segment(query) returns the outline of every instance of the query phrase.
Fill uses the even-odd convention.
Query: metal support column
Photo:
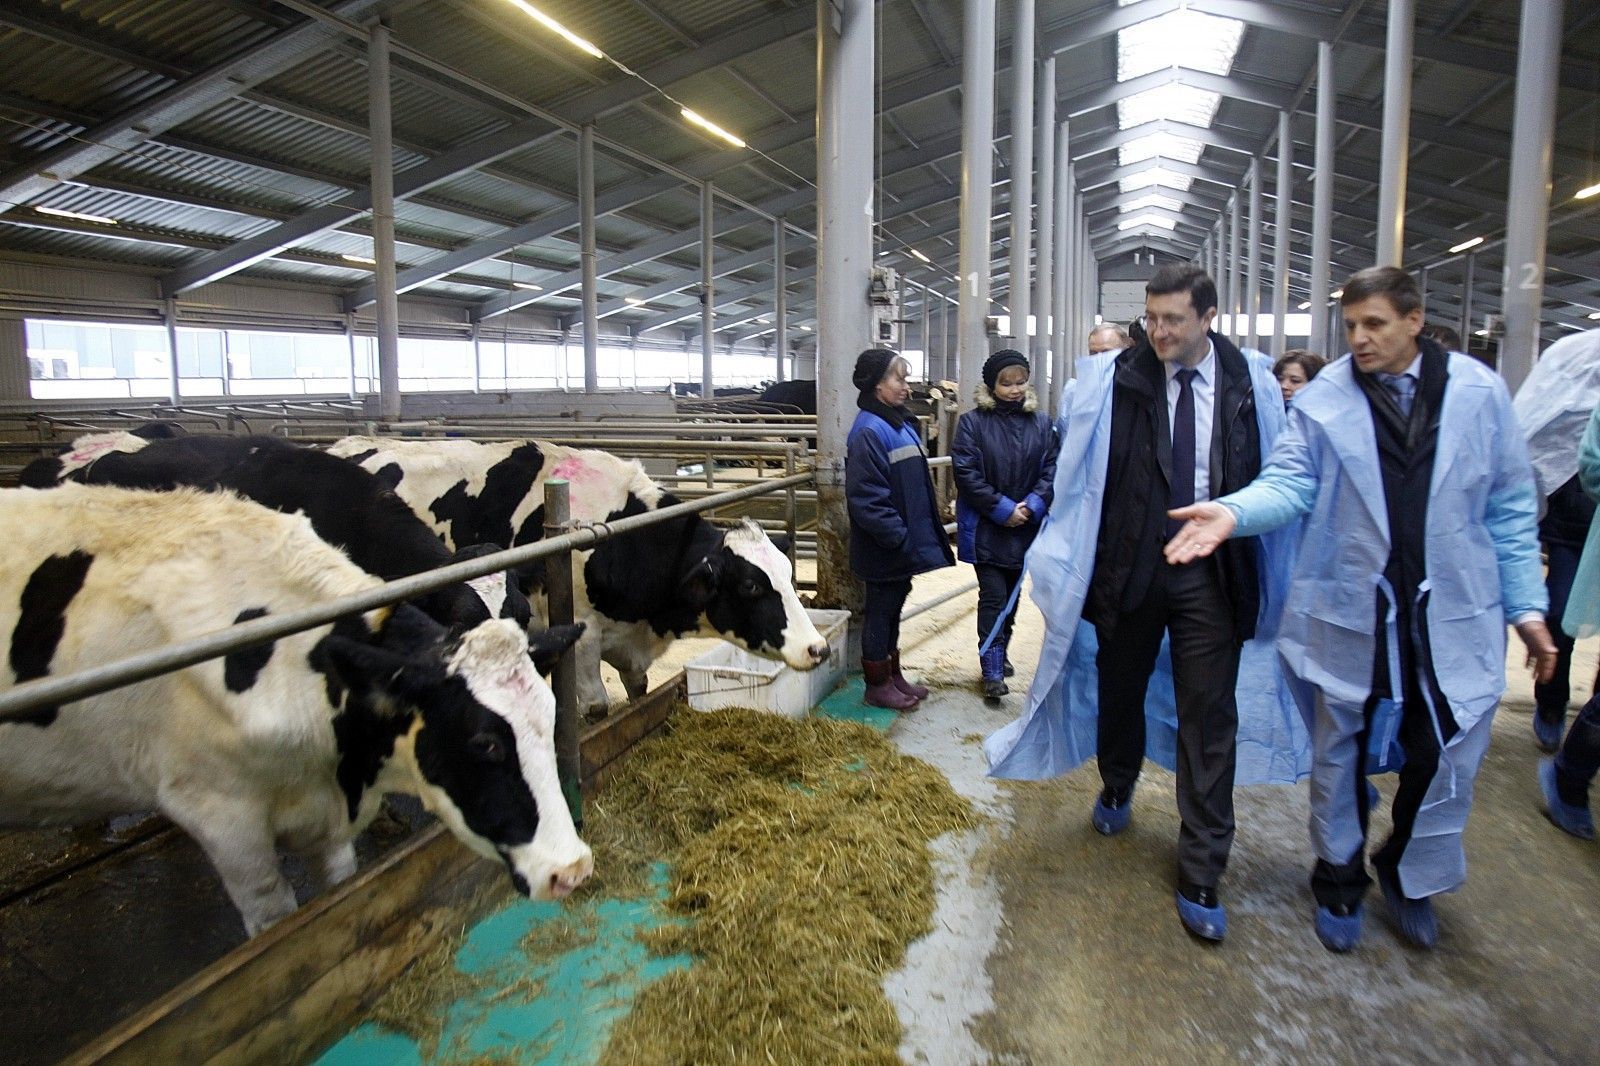
[[[1230,207],[1225,205],[1219,213],[1216,253],[1216,267],[1213,277],[1219,291],[1219,318],[1232,315],[1233,301],[1232,280],[1230,266],[1232,260],[1228,253],[1228,236],[1231,231],[1230,216]],[[1227,333],[1218,321],[1217,329],[1219,333]],[[1230,316],[1229,324],[1231,331],[1232,320]]]
[[[962,168],[960,204],[959,271],[960,284],[958,370],[959,374],[958,405],[969,405],[980,381],[980,368],[989,355],[985,324],[990,308],[990,281],[993,129],[994,125],[995,0],[964,0],[962,75]]]
[[[570,648],[559,656],[550,682],[556,705],[554,741],[558,779],[575,825],[582,827],[580,735],[582,726],[577,700],[576,655]],[[575,603],[571,553],[559,553],[544,560],[548,624],[552,626],[573,624]],[[547,479],[544,483],[544,534],[548,539],[570,532],[570,485],[565,479]]]
[[[1271,353],[1279,357],[1287,348],[1287,329],[1290,233],[1292,214],[1292,183],[1293,143],[1289,111],[1279,113],[1278,130],[1278,151],[1275,195],[1272,314],[1274,319],[1274,336]]]
[[[579,189],[580,247],[582,318],[584,362],[584,391],[591,394],[598,391],[598,302],[597,298],[594,163],[594,126],[586,123],[581,129],[579,139]]]
[[[1034,82],[1034,44],[1035,0],[1014,0],[1014,28],[1011,47],[1011,69],[1013,88],[1010,116],[1010,265],[1009,280],[1010,332],[1016,348],[1024,352],[1029,350],[1028,320],[1031,312],[1030,255],[1032,244]]]
[[[371,161],[370,174],[371,200],[370,224],[372,229],[375,264],[375,304],[377,348],[379,363],[379,417],[387,422],[399,419],[401,412],[398,366],[398,307],[395,276],[393,150],[391,120],[390,77],[390,30],[381,22],[371,27],[369,39],[369,114]]]
[[[787,299],[786,236],[785,219],[781,217],[774,221],[774,334],[775,380],[781,382],[786,378],[785,362],[788,350],[787,337]]]
[[[472,370],[472,391],[475,395],[481,392],[481,321],[475,319],[471,324]]]
[[[1245,348],[1259,350],[1260,342],[1259,329],[1259,317],[1261,298],[1262,178],[1262,170],[1259,158],[1252,158],[1249,173],[1250,186],[1248,236],[1248,276],[1244,295],[1245,301],[1246,328],[1243,332]]]
[[[1230,319],[1228,332],[1236,342],[1243,337],[1241,315],[1242,300],[1241,267],[1242,190],[1236,190],[1230,206],[1229,239],[1229,260],[1227,265],[1229,298],[1228,311]]]
[[[1329,308],[1333,182],[1334,176],[1335,120],[1336,101],[1331,43],[1321,41],[1318,45],[1316,122],[1311,255],[1310,308],[1312,318],[1310,341],[1314,346],[1326,344],[1329,333]],[[1318,353],[1332,358],[1335,354],[1333,345]]]
[[[934,381],[932,374],[932,350],[930,330],[931,314],[931,291],[925,286],[919,286],[922,294],[920,323],[921,333],[920,342],[923,358],[922,376],[924,381]]]
[[[1559,0],[1523,0],[1512,133],[1502,296],[1505,330],[1500,349],[1499,370],[1513,393],[1530,372],[1539,349],[1550,195],[1554,113],[1556,105],[1564,4]]]
[[[848,565],[849,522],[844,480],[845,442],[855,414],[855,388],[851,380],[857,354],[873,344],[868,293],[872,260],[874,107],[862,105],[874,99],[874,6],[871,0],[832,0],[817,3],[818,70],[817,81],[817,275],[816,377],[818,398],[817,513],[818,604],[860,611],[862,587],[851,577]]]
[[[354,401],[360,398],[357,382],[357,361],[354,328],[355,314],[347,311],[344,315],[344,334],[347,342],[349,369],[349,398]]]
[[[1471,348],[1472,326],[1473,294],[1475,279],[1475,267],[1476,253],[1470,251],[1465,257],[1465,269],[1458,331],[1462,339],[1464,352]]]
[[[714,379],[714,303],[715,293],[713,236],[714,206],[713,185],[704,181],[701,185],[701,292],[702,308],[701,315],[702,367],[701,396],[704,401],[715,397]]]
[[[1053,211],[1051,258],[1053,262],[1051,303],[1054,314],[1052,337],[1051,412],[1057,415],[1061,412],[1061,396],[1069,376],[1069,354],[1072,350],[1073,306],[1069,294],[1070,281],[1076,274],[1073,257],[1075,228],[1072,219],[1075,177],[1070,164],[1069,122],[1058,122],[1055,136],[1055,185]]]
[[[1042,379],[1043,388],[1039,393],[1051,413],[1055,411],[1054,397],[1059,394],[1059,382],[1053,357],[1054,319],[1058,313],[1053,302],[1055,185],[1056,139],[1055,104],[1056,60],[1052,54],[1041,65],[1037,104],[1037,153],[1039,170],[1034,309],[1037,325],[1031,355],[1036,377]]]
[[[168,297],[163,302],[163,314],[168,350],[169,397],[171,403],[175,408],[181,404],[181,396],[179,362],[176,322],[176,306],[174,298]]]
[[[1377,219],[1378,240],[1375,261],[1378,266],[1403,266],[1404,218],[1409,139],[1415,0],[1389,0],[1387,7],[1387,28],[1383,122],[1381,144],[1379,205]]]

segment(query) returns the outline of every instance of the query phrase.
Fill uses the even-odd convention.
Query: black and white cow
[[[603,711],[608,703],[599,667],[603,660],[616,668],[630,697],[645,692],[648,667],[675,638],[692,634],[719,635],[761,655],[806,671],[826,660],[829,650],[796,595],[790,561],[753,521],[724,531],[691,514],[630,535],[608,539],[581,556],[575,591],[576,614],[588,627],[577,645],[579,702],[588,714]],[[451,545],[522,545],[543,536],[543,479],[560,478],[569,482],[571,518],[578,523],[610,521],[678,503],[649,478],[638,463],[595,450],[570,448],[538,440],[483,444],[462,440],[399,440],[351,436],[329,449],[388,479],[402,498]],[[539,585],[539,572],[530,575],[529,588]]]
[[[566,895],[592,872],[592,855],[576,833],[555,772],[553,695],[533,668],[526,634],[511,620],[492,618],[458,635],[414,607],[406,605],[353,617],[104,694],[37,711],[22,722],[0,722],[0,824],[67,824],[119,813],[157,809],[193,836],[207,854],[252,935],[293,911],[297,900],[279,868],[278,845],[305,855],[325,883],[338,882],[356,868],[351,838],[375,813],[384,792],[412,793],[472,850],[505,864],[518,891],[543,898]],[[9,648],[3,686],[86,668],[273,613],[291,612],[380,584],[316,535],[306,518],[278,513],[230,494],[182,490],[161,493],[68,484],[52,490],[0,490],[0,542],[7,544],[7,564],[0,572],[0,637]]]
[[[21,484],[43,489],[67,481],[163,491],[184,487],[232,491],[284,513],[305,513],[320,538],[344,550],[362,570],[389,581],[490,552],[491,548],[472,548],[455,555],[381,479],[345,459],[269,436],[195,435],[153,440],[138,432],[82,436],[61,457],[37,459],[22,470]],[[491,617],[508,617],[527,627],[532,613],[524,592],[507,575],[493,574],[418,597],[415,604],[446,626],[469,627]]]

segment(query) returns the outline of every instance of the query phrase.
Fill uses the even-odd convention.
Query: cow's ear
[[[541,674],[548,675],[553,671],[560,655],[573,646],[585,631],[585,623],[579,622],[536,630],[529,635],[529,652],[537,669]]]
[[[790,537],[785,533],[774,532],[767,534],[773,544],[781,554],[788,555],[790,554],[792,543]]]
[[[439,678],[435,672],[417,664],[409,657],[361,641],[330,634],[318,646],[317,654],[346,688],[362,692],[382,692],[398,702],[411,702],[422,689],[437,682]]]
[[[697,609],[702,609],[709,604],[716,595],[719,575],[718,569],[710,555],[699,561],[681,580],[679,586],[680,597],[687,603]]]

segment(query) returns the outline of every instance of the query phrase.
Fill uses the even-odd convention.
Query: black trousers
[[[1570,701],[1570,668],[1575,640],[1563,629],[1562,620],[1581,554],[1581,547],[1563,543],[1543,542],[1548,562],[1546,584],[1551,604],[1546,619],[1550,633],[1558,650],[1557,664],[1551,680],[1546,683],[1535,683],[1534,689],[1536,713],[1546,721],[1553,722],[1563,719]],[[1594,689],[1600,692],[1600,678]]]
[[[978,584],[977,633],[980,646],[990,633],[1022,575],[1022,568],[1015,569],[984,563],[975,563],[974,567]],[[996,644],[1003,647],[1008,645],[1014,625],[1016,610],[1015,605],[1006,616],[1004,626]]]
[[[1396,870],[1412,837],[1416,819],[1439,764],[1441,734],[1446,742],[1459,730],[1433,672],[1424,616],[1411,636],[1408,618],[1402,617],[1396,627],[1401,636],[1399,663],[1402,675],[1402,713],[1397,737],[1405,756],[1391,810],[1392,832],[1383,845],[1372,854],[1372,863],[1386,872]],[[1364,844],[1346,863],[1335,865],[1319,858],[1312,871],[1311,886],[1319,906],[1356,907],[1372,882],[1365,869]],[[1363,840],[1367,834],[1369,815],[1364,764],[1377,703],[1392,693],[1388,655],[1383,639],[1376,642],[1372,692],[1365,707],[1365,723],[1359,739],[1360,758],[1354,790]],[[1423,697],[1422,682],[1426,677],[1432,698],[1432,708]],[[1385,607],[1380,603],[1378,618],[1384,617]]]
[[[1180,878],[1194,886],[1215,887],[1224,872],[1235,829],[1232,791],[1236,764],[1237,705],[1235,695],[1240,649],[1231,619],[1231,606],[1223,588],[1215,560],[1210,557],[1181,567],[1159,562],[1143,603],[1097,629],[1100,644],[1097,659],[1099,707],[1097,743],[1100,774],[1107,788],[1129,790],[1138,777],[1145,753],[1145,695],[1164,632],[1169,635],[1177,708],[1177,805],[1181,820],[1178,849]]]
[[[910,579],[895,581],[866,581],[863,613],[862,658],[868,661],[885,661],[898,648],[900,629],[900,616],[912,586]]]

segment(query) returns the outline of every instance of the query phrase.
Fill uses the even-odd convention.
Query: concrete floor
[[[1018,713],[1043,626],[1030,602],[1021,615],[1012,656],[1020,671],[1002,708],[990,708],[977,695],[972,595],[913,620],[902,635],[908,670],[936,689],[918,712],[900,718],[889,734],[902,749],[940,766],[992,819],[976,833],[940,842],[940,898],[932,935],[912,947],[905,968],[887,983],[907,1029],[901,1057],[914,1063],[1262,1062],[1598,1062],[1600,1051],[1595,1005],[1600,983],[1600,847],[1558,833],[1542,816],[1534,770],[1539,755],[1530,735],[1531,684],[1517,662],[1483,771],[1467,839],[1470,873],[1465,889],[1438,902],[1442,942],[1432,953],[1409,949],[1390,931],[1380,895],[1370,895],[1365,941],[1348,957],[1328,954],[1312,934],[1306,785],[1241,789],[1236,798],[1239,828],[1222,896],[1230,911],[1230,938],[1217,948],[1194,942],[1177,922],[1172,900],[1177,823],[1172,774],[1147,766],[1129,832],[1111,840],[1094,833],[1087,818],[1099,781],[1092,764],[1051,782],[1014,784],[988,780],[979,739]],[[918,578],[913,604],[971,577],[968,567]],[[1588,698],[1596,661],[1594,646],[1579,646],[1574,701]],[[1387,802],[1372,826],[1374,843],[1387,832]],[[1395,787],[1393,775],[1374,779],[1387,798]]]

